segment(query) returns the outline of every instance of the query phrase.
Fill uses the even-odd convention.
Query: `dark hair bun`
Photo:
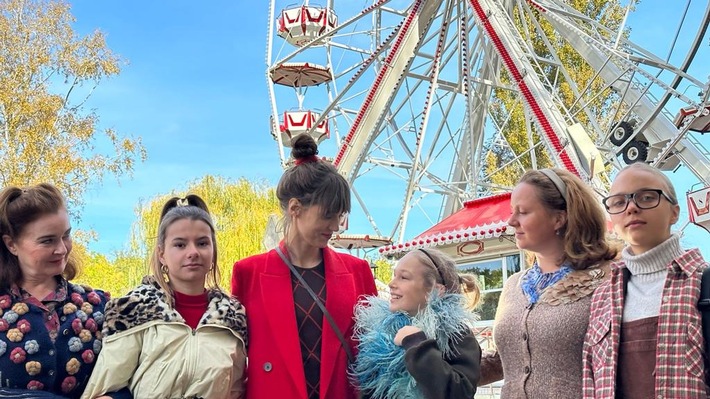
[[[292,140],[292,148],[291,155],[295,160],[313,156],[318,154],[318,147],[313,137],[308,134],[300,134],[293,139]]]

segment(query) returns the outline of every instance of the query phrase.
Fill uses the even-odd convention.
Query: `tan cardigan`
[[[501,398],[506,399],[528,398],[533,399],[574,399],[582,397],[582,347],[588,324],[591,296],[594,290],[609,274],[602,268],[593,268],[585,270],[575,271],[543,291],[537,304],[531,307],[520,286],[520,278],[527,270],[515,274],[506,282],[498,306],[494,326],[494,341],[498,351],[484,353],[481,365],[482,376],[479,386],[505,378]]]

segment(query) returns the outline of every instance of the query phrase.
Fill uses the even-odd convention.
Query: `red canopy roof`
[[[507,220],[510,215],[510,204],[511,192],[480,198],[465,202],[462,209],[452,214],[440,222],[419,235],[411,241],[381,248],[380,252],[384,255],[390,255],[419,248],[423,248],[495,237],[501,236],[507,230]]]

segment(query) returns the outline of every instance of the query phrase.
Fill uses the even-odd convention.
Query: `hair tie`
[[[311,162],[315,163],[320,161],[320,159],[315,155],[311,155],[306,157],[300,158],[295,160],[295,165],[297,166],[306,163],[311,163]]]
[[[185,206],[189,206],[189,200],[186,198],[181,198],[176,201],[176,206],[181,207]]]
[[[551,180],[554,185],[562,196],[567,204],[567,189],[566,185],[562,179],[561,179],[557,173],[550,169],[542,169],[538,170]]]

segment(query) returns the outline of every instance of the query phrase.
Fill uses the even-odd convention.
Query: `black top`
[[[405,362],[407,369],[416,381],[425,398],[469,399],[473,397],[476,392],[480,374],[481,349],[475,337],[471,332],[467,331],[461,341],[451,343],[454,350],[450,356],[444,358],[435,340],[427,338],[423,331],[410,335],[403,339],[402,345],[405,349]]]
[[[293,275],[291,275],[296,317],[307,389],[307,395],[309,399],[319,399],[321,352],[323,313],[312,297]],[[326,291],[324,263],[322,260],[317,266],[308,269],[299,267],[294,265],[295,269],[318,297],[324,305],[326,301]]]

